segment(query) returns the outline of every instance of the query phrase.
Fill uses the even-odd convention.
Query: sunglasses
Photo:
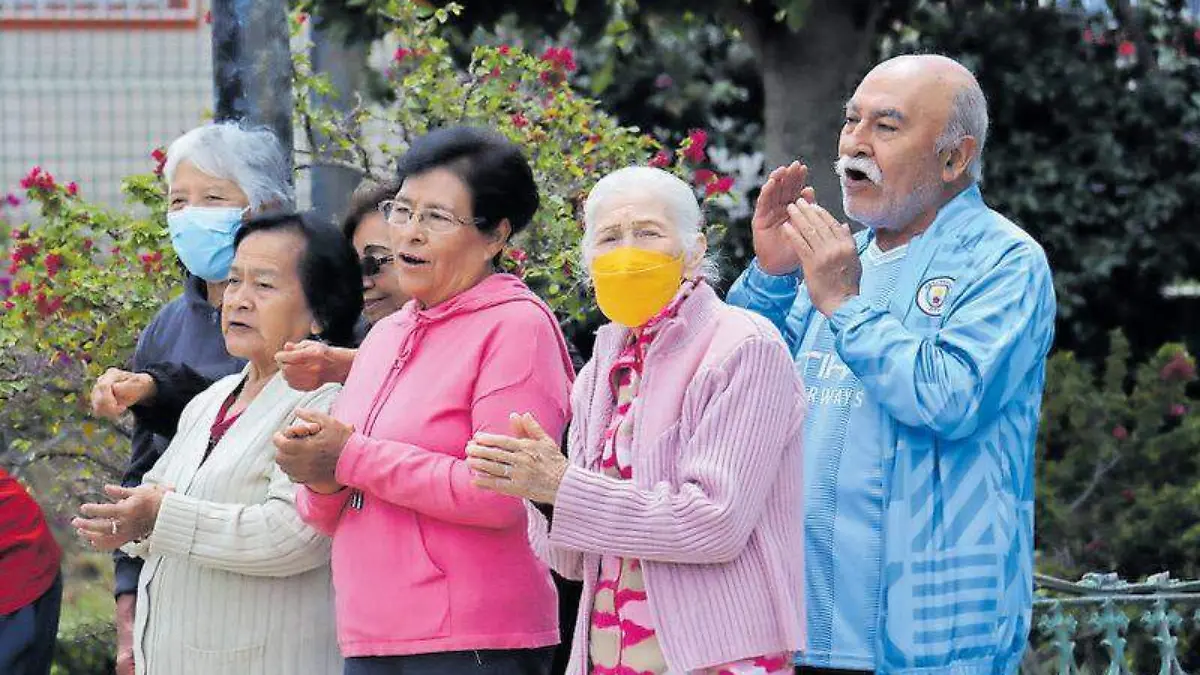
[[[364,277],[373,277],[380,273],[383,267],[393,262],[396,256],[392,255],[380,256],[379,257],[367,255],[361,258],[361,262],[362,272]]]

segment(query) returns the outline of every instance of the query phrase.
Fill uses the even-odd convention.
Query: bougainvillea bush
[[[123,187],[138,213],[110,211],[84,201],[74,183],[61,184],[47,171],[35,166],[20,184],[25,198],[38,211],[37,225],[9,223],[3,247],[6,255],[0,274],[0,461],[19,472],[47,459],[56,472],[73,480],[52,482],[78,499],[99,486],[92,478],[112,479],[123,464],[127,445],[116,441],[129,434],[128,424],[95,421],[86,415],[86,386],[106,367],[128,363],[139,332],[178,285],[180,277],[165,236],[163,189],[158,174],[129,177]]]
[[[532,225],[507,253],[506,265],[525,279],[557,312],[569,337],[586,352],[590,345],[590,335],[600,320],[577,263],[582,201],[593,184],[606,173],[632,164],[649,164],[670,170],[695,185],[697,196],[703,200],[726,199],[734,180],[714,172],[706,154],[707,135],[704,130],[691,130],[677,148],[665,148],[638,128],[626,127],[572,87],[571,78],[576,68],[575,55],[568,47],[549,47],[536,54],[508,44],[475,47],[466,70],[455,64],[449,40],[442,35],[449,20],[460,8],[452,4],[436,10],[414,2],[392,0],[377,9],[391,27],[383,41],[390,46],[388,63],[380,74],[390,88],[384,102],[356,101],[349,115],[309,104],[315,98],[337,95],[326,78],[314,73],[302,49],[296,60],[296,96],[299,122],[307,132],[311,162],[352,167],[366,175],[384,179],[411,139],[435,127],[459,124],[493,127],[527,150],[541,193],[542,205]],[[378,144],[364,137],[361,128],[387,129],[386,138]],[[292,19],[298,43],[302,45],[306,22],[298,15]],[[710,223],[709,232],[713,244],[721,238],[722,228]]]

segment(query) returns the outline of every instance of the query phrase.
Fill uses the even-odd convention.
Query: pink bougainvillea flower
[[[1178,381],[1189,382],[1195,378],[1196,374],[1195,364],[1186,352],[1178,352],[1164,365],[1160,372],[1161,379],[1168,381]]]
[[[683,152],[686,159],[691,162],[698,163],[704,161],[706,155],[705,150],[707,143],[707,133],[701,129],[689,130],[688,139],[689,143],[687,148]]]
[[[665,150],[659,150],[649,162],[649,166],[656,168],[667,168],[671,163],[671,156],[669,152]]]

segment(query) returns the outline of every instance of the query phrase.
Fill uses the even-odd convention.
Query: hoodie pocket
[[[333,560],[337,617],[341,641],[359,642],[423,640],[450,635],[450,595],[447,575],[429,554],[419,515],[403,507],[368,498],[362,511],[353,513],[350,520],[344,518],[335,539]]]

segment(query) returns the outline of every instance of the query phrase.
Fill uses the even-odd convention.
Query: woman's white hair
[[[252,128],[236,122],[215,122],[194,128],[178,138],[169,146],[164,172],[168,185],[172,184],[179,164],[186,160],[201,172],[216,178],[232,181],[247,195],[251,212],[260,212],[266,207],[289,210],[294,208],[295,200],[289,165],[279,141],[273,132],[264,127]]]
[[[594,240],[596,221],[606,200],[613,196],[634,193],[651,195],[663,203],[683,245],[685,257],[693,259],[698,252],[704,224],[702,212],[692,188],[685,182],[671,173],[657,168],[642,166],[633,166],[620,169],[608,174],[599,180],[589,193],[584,206],[584,220],[585,230],[581,244],[584,268],[590,272],[590,264],[594,256]],[[698,269],[700,275],[711,281],[719,279],[719,267],[716,257],[710,250],[705,256]]]

